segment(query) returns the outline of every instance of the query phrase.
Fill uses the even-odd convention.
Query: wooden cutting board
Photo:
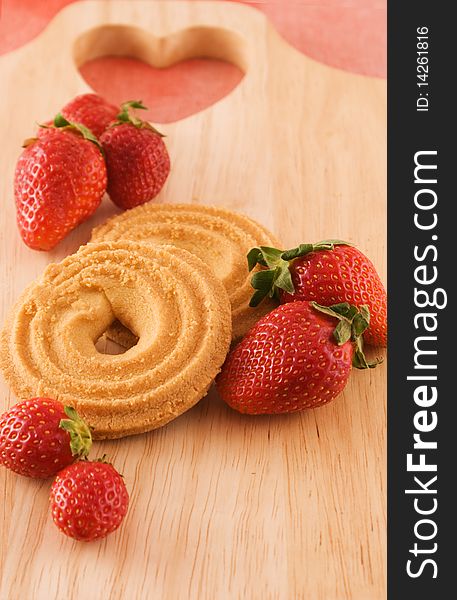
[[[47,507],[50,482],[31,481],[0,470],[1,507],[0,528],[0,598],[9,600],[62,598],[183,600],[196,599],[367,600],[384,598],[386,569],[385,454],[386,414],[385,410],[386,364],[370,372],[355,372],[342,396],[325,408],[288,416],[255,418],[238,415],[223,404],[214,390],[193,409],[160,431],[121,440],[94,444],[97,455],[106,452],[125,476],[132,503],[123,527],[103,542],[80,544],[62,536],[52,524]],[[158,202],[204,202],[243,211],[271,229],[289,246],[330,237],[354,242],[371,257],[384,279],[385,275],[386,213],[386,82],[341,72],[309,60],[283,41],[260,12],[245,6],[221,2],[94,2],[74,3],[61,12],[41,35],[25,46],[0,58],[0,73],[4,91],[0,99],[1,178],[0,245],[2,319],[19,292],[51,262],[60,259],[87,241],[92,227],[116,211],[107,199],[95,217],[79,228],[52,253],[37,253],[25,247],[16,232],[12,187],[13,169],[23,140],[73,96],[90,90],[76,67],[95,57],[112,54],[134,56],[162,68],[189,57],[204,56],[226,59],[241,67],[246,76],[228,96],[199,113],[164,127],[173,170]],[[0,410],[16,401],[1,380]]]

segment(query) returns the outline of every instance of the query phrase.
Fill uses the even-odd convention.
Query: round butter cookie
[[[258,246],[281,247],[281,243],[265,228],[246,216],[223,208],[192,204],[158,204],[148,203],[125,212],[110,219],[93,230],[91,241],[97,242],[104,241],[132,240],[157,244],[170,244],[184,249],[197,256],[208,265],[227,290],[232,308],[232,335],[234,340],[243,336],[257,320],[277,305],[271,300],[267,299],[255,308],[249,307],[249,302],[254,290],[250,284],[252,274],[248,271],[246,255],[251,248]],[[117,324],[107,333],[110,337],[126,347],[135,341]]]
[[[207,266],[193,254],[176,247],[128,242],[101,242],[86,245],[60,263],[49,265],[40,279],[25,290],[10,313],[0,338],[0,365],[17,397],[48,396],[75,407],[94,430],[94,438],[117,438],[154,429],[167,423],[191,407],[204,396],[225,359],[231,340],[231,313],[229,300],[224,287]],[[137,336],[137,343],[123,354],[113,355],[98,353],[95,343],[116,318]]]

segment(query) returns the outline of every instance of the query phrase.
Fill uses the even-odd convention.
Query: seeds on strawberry
[[[89,428],[72,407],[65,407],[58,401],[48,398],[34,398],[17,404],[0,416],[0,464],[21,475],[37,478],[47,478],[54,475],[64,467],[72,463],[78,458],[86,456],[89,452],[91,444],[91,436]]]
[[[18,226],[22,239],[30,248],[38,250],[51,250],[73,229],[92,214],[100,204],[107,183],[105,162],[99,148],[84,136],[91,138],[90,133],[83,133],[61,118],[62,126],[43,129],[38,138],[29,140],[16,165],[14,188]]]
[[[255,307],[265,296],[278,296],[282,304],[288,302],[299,300],[315,301],[324,306],[346,302],[356,306],[367,305],[371,315],[370,325],[364,334],[364,342],[377,346],[387,346],[387,297],[385,289],[373,264],[362,252],[350,244],[339,240],[327,240],[314,244],[303,244],[291,250],[284,251],[273,248],[253,248],[248,254],[248,263],[251,271],[257,263],[266,268],[252,276],[252,285],[256,289],[250,304]]]
[[[359,368],[374,367],[364,357],[361,336],[369,323],[369,313],[365,306],[360,311],[346,303],[326,308],[311,302],[296,301],[278,307],[257,322],[244,338],[229,354],[216,381],[218,391],[225,402],[240,412],[250,414],[269,414],[288,413],[324,405],[339,395],[346,385],[352,366]]]
[[[128,510],[129,496],[122,477],[110,463],[95,461],[79,461],[67,467],[58,474],[52,486],[50,496],[50,505],[53,520],[60,531],[70,537],[82,541],[90,541],[104,537],[119,527]]]
[[[170,160],[162,135],[148,123],[134,116],[130,112],[132,108],[146,108],[139,102],[128,102],[123,105],[123,111],[117,116],[117,121],[104,132],[100,138],[105,155],[108,174],[108,185],[107,192],[113,202],[118,206],[124,209],[132,208],[151,200],[160,192],[168,176],[170,169]]]

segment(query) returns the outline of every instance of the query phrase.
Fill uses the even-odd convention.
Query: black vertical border
[[[453,290],[457,276],[456,226],[457,180],[457,95],[452,91],[456,87],[457,21],[451,17],[452,3],[418,0],[407,2],[388,0],[388,277],[389,299],[388,436],[388,599],[440,600],[456,597],[455,584],[457,569],[455,546],[456,520],[455,516],[457,471],[455,463],[457,436],[455,413],[457,398],[454,374],[457,370],[457,353],[454,346],[454,329],[452,309],[455,305]],[[432,409],[438,413],[438,427],[426,438],[438,440],[438,449],[427,453],[428,460],[435,458],[438,466],[435,496],[439,507],[433,517],[438,527],[436,538],[428,542],[415,539],[414,525],[422,517],[414,511],[414,496],[405,494],[405,489],[413,488],[413,474],[406,472],[406,455],[413,451],[414,415],[420,408],[414,403],[413,392],[417,383],[408,382],[406,376],[413,374],[414,340],[418,333],[414,326],[414,314],[421,311],[414,304],[414,245],[424,246],[435,242],[438,252],[437,265],[439,281],[434,285],[446,289],[448,297],[447,308],[436,310],[438,321],[436,350],[438,401]],[[431,232],[421,231],[414,227],[414,195],[418,188],[414,181],[414,156],[417,151],[437,149],[437,184],[434,189],[438,192],[436,241],[431,242]],[[417,85],[417,31],[418,27],[429,27],[429,112],[418,112],[415,107],[419,89]],[[422,575],[416,578],[408,576],[406,566],[408,559],[415,559],[415,570],[421,561],[410,552],[415,542],[427,549],[437,542],[437,552],[421,557],[435,559],[439,571],[435,579],[430,565],[424,568]]]

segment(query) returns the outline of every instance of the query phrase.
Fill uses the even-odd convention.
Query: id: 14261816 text
[[[417,78],[416,80],[418,91],[416,106],[416,110],[420,112],[427,112],[429,108],[429,85],[428,81],[429,71],[429,29],[427,26],[417,27],[416,45],[417,67]]]

